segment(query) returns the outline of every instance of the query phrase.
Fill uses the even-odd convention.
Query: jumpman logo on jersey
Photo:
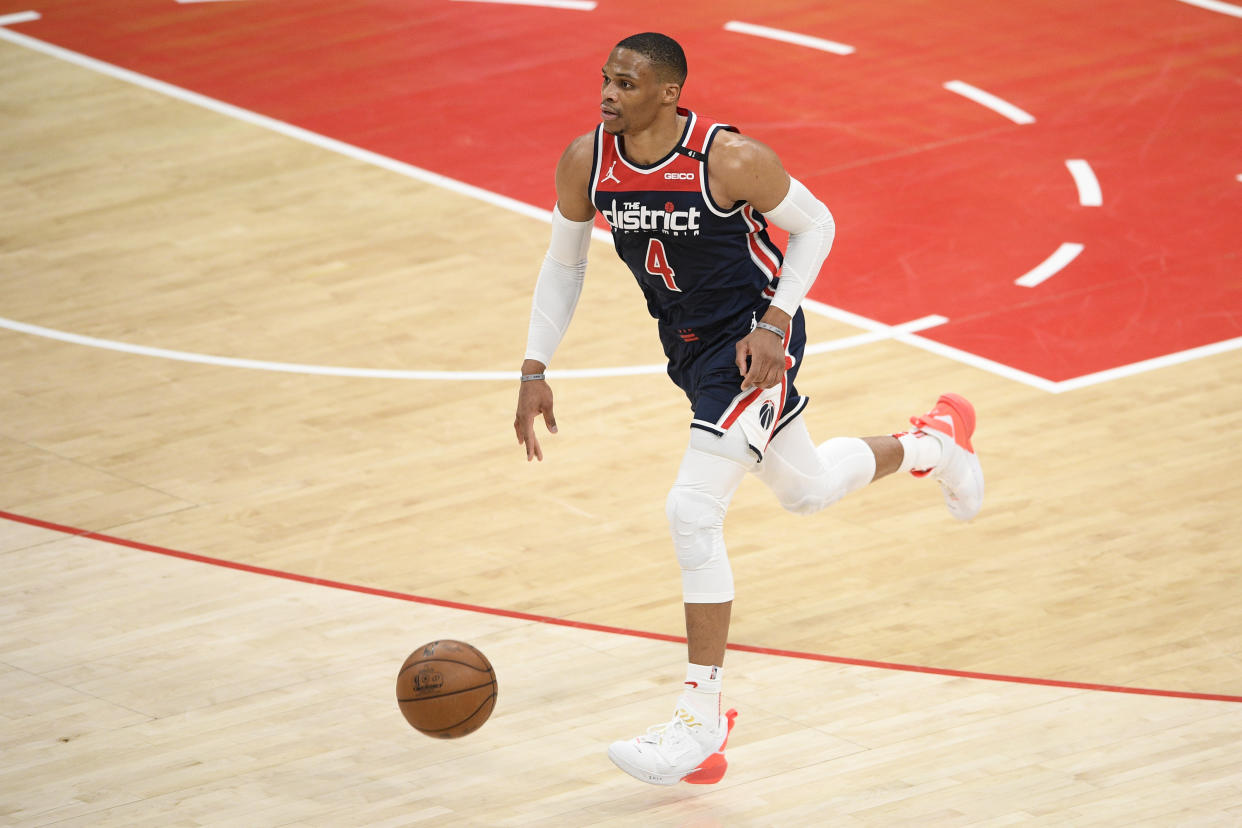
[[[601,184],[611,180],[617,183],[621,183],[619,178],[615,177],[614,170],[616,161],[613,161],[609,168],[605,177],[601,180]]]

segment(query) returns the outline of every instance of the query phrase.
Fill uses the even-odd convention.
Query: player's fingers
[[[526,450],[527,460],[529,461],[540,451],[537,437],[534,431],[533,424],[533,419],[526,418],[521,421],[521,427],[519,433],[519,442],[523,444]]]
[[[765,365],[765,388],[770,388],[779,383],[781,375],[780,364],[774,360]]]
[[[762,378],[760,367],[757,362],[753,362],[748,370],[744,372],[744,376],[741,385],[741,390],[744,391],[754,387],[760,387],[760,383]]]
[[[774,387],[780,383],[780,376],[778,372],[771,372],[768,376],[763,387],[767,389]]]
[[[538,451],[538,442],[533,430],[531,419],[524,418],[519,414],[514,423],[518,443],[525,446],[528,461],[531,459],[534,452]]]
[[[750,370],[747,361],[749,350],[745,340],[740,340],[735,347],[735,365],[737,366],[740,376],[745,377]]]
[[[544,422],[549,432],[554,434],[557,433],[557,427],[554,415],[551,407],[549,406],[544,412]]]
[[[765,360],[756,360],[757,365],[754,370],[753,384],[757,387],[766,389],[774,386],[779,380],[779,373],[775,370],[775,366],[769,361]]]

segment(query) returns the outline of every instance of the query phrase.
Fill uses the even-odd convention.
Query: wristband
[[[761,321],[755,321],[755,327],[757,328],[769,331],[779,336],[783,340],[785,336],[785,331],[774,325]]]
[[[524,374],[520,376],[520,381],[523,382],[545,380],[545,373],[536,373],[534,374]]]

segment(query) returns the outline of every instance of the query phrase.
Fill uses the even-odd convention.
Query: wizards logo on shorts
[[[761,427],[766,430],[772,427],[775,417],[775,405],[770,401],[765,401],[762,405],[759,412],[759,419]]]

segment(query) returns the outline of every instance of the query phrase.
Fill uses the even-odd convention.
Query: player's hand
[[[736,362],[739,372],[743,378],[741,385],[743,391],[753,387],[766,389],[777,385],[782,379],[786,366],[784,339],[765,329],[757,328],[737,343],[736,350]]]
[[[528,462],[535,458],[542,462],[543,457],[541,447],[535,432],[534,420],[541,414],[549,432],[555,434],[557,430],[553,409],[553,393],[546,380],[521,381],[514,425],[518,443],[525,446]]]

